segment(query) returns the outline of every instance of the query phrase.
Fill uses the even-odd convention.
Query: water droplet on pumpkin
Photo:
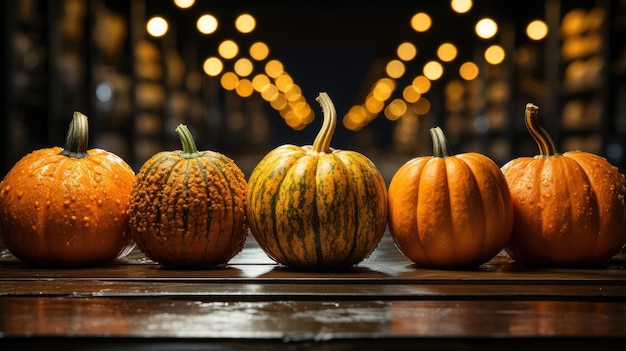
[[[69,218],[73,221],[74,221],[78,218],[77,217],[73,215]]]
[[[23,191],[19,191],[17,194],[18,199],[21,199],[23,195]]]
[[[100,206],[102,206],[103,202],[101,199],[98,199],[97,201],[97,205]]]
[[[70,203],[71,203],[70,200],[65,200],[63,203],[63,204],[65,207],[69,207]]]

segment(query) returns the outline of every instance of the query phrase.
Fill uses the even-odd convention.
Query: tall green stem
[[[451,156],[451,154],[447,140],[441,128],[440,127],[430,128],[430,132],[433,143],[433,157],[440,157],[445,158]]]
[[[81,158],[89,156],[88,151],[88,121],[87,116],[77,111],[75,111],[67,133],[64,147],[60,154],[68,157]]]
[[[195,158],[200,156],[201,154],[197,149],[195,142],[191,133],[187,126],[183,124],[179,124],[175,130],[179,137],[182,145],[182,152],[181,157],[186,158]]]

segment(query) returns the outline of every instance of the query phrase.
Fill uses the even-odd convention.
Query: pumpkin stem
[[[77,111],[75,111],[67,133],[64,147],[60,154],[68,157],[81,158],[89,156],[87,151],[88,145],[88,121],[87,116]]]
[[[451,154],[447,140],[441,128],[440,127],[430,128],[430,133],[432,138],[433,144],[433,157],[439,157],[446,158],[452,155]]]
[[[321,106],[324,118],[322,128],[316,137],[312,146],[312,151],[320,153],[331,153],[330,144],[336,126],[337,120],[335,107],[327,93],[321,91],[316,100]]]
[[[546,157],[558,154],[557,153],[557,149],[551,137],[547,131],[539,124],[538,113],[538,107],[531,103],[526,104],[525,116],[525,120],[527,128],[535,141],[538,144],[540,156]]]
[[[197,149],[194,139],[190,131],[186,125],[179,124],[175,130],[179,137],[183,148],[182,152],[181,157],[186,158],[195,158],[200,156],[201,154]]]

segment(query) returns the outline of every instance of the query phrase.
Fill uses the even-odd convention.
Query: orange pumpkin
[[[135,175],[132,169],[120,158],[114,154],[100,149],[87,150],[88,132],[88,117],[76,111],[68,131],[64,148],[54,147],[37,150],[25,156],[12,167],[0,185],[0,237],[10,252],[18,258],[30,264],[61,266],[89,266],[107,263],[126,254],[134,247],[129,231],[127,205]]]
[[[224,264],[242,250],[247,236],[247,227],[245,217],[245,195],[247,184],[243,173],[231,159],[219,153],[211,151],[198,151],[189,129],[184,125],[179,125],[176,129],[181,141],[183,150],[159,152],[146,161],[138,173],[132,190],[129,208],[131,231],[137,245],[147,257],[163,265],[184,268],[207,268]]]
[[[257,165],[250,175],[247,197],[247,212],[251,231],[260,247],[277,262],[292,268],[308,270],[322,269],[327,270],[348,268],[362,261],[376,248],[383,236],[387,220],[387,194],[384,179],[374,164],[365,156],[357,152],[329,148],[336,125],[336,111],[328,95],[322,91],[317,99],[323,109],[324,123],[312,146],[283,145],[269,152]]]
[[[513,259],[522,264],[576,266],[601,264],[617,253],[626,241],[626,205],[625,201],[626,185],[625,177],[603,157],[588,152],[576,151],[558,153],[550,136],[538,123],[538,107],[532,104],[526,105],[525,120],[528,130],[539,146],[539,155],[532,157],[521,157],[510,161],[501,168],[510,187],[514,208],[514,228],[507,249]]]
[[[467,268],[479,265],[488,261],[504,248],[510,236],[513,220],[512,204],[506,182],[498,166],[487,156],[477,153],[468,153],[451,155],[443,131],[439,127],[430,129],[433,140],[433,156],[418,157],[410,160],[396,171],[389,186],[389,228],[396,245],[404,255],[418,265],[436,268]]]

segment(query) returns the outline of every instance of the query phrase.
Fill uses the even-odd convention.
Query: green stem
[[[525,117],[525,122],[528,130],[539,147],[540,156],[547,157],[552,156],[557,154],[557,149],[549,133],[540,125],[538,117],[538,107],[531,103],[526,104]]]
[[[191,133],[187,126],[180,123],[175,130],[179,137],[182,145],[182,152],[181,157],[189,159],[199,157],[201,154],[197,149],[195,142]]]
[[[60,154],[68,157],[81,158],[89,156],[87,151],[88,147],[88,121],[87,116],[77,111],[75,111],[67,133],[64,147]]]
[[[441,128],[440,127],[430,128],[430,133],[432,138],[433,144],[433,157],[439,157],[446,158],[452,155],[451,154],[447,140]]]
[[[330,153],[330,143],[336,127],[337,121],[336,110],[328,94],[324,92],[320,92],[320,93],[316,100],[321,106],[324,118],[322,127],[321,127],[320,131],[316,137],[312,146],[312,151],[320,153]]]

